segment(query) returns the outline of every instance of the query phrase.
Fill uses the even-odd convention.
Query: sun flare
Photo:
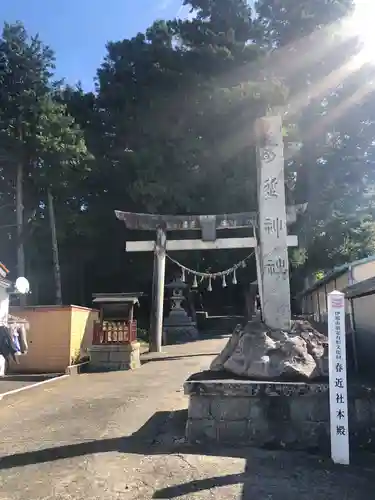
[[[367,59],[375,61],[375,27],[374,23],[375,19],[375,0],[356,0],[356,5],[355,10],[351,18],[350,23],[354,33],[359,36],[360,39],[363,46],[362,54]]]

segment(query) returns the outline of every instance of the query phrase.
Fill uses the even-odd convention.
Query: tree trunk
[[[49,188],[48,190],[48,205],[49,217],[51,232],[52,243],[53,265],[54,272],[55,292],[55,303],[58,305],[62,305],[62,291],[61,276],[59,259],[58,248],[57,236],[56,231],[56,225],[54,207],[54,203],[53,196]]]
[[[25,264],[24,241],[24,216],[23,193],[23,166],[22,162],[19,162],[17,167],[16,190],[16,210],[17,232],[17,267],[18,277],[25,277]],[[20,304],[23,308],[26,304],[26,295],[20,295]]]

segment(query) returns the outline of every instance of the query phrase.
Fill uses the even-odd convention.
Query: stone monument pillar
[[[282,120],[280,116],[271,116],[260,118],[257,123],[258,199],[259,214],[258,219],[258,234],[261,276],[257,278],[262,289],[263,306],[263,321],[271,328],[289,330],[291,317],[287,230],[284,173],[284,149],[282,127]]]

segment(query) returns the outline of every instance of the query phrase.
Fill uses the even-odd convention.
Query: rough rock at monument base
[[[327,359],[328,345],[327,338],[312,327],[310,323],[298,320],[294,322],[292,328],[289,332],[269,329],[262,321],[250,321],[245,327],[237,326],[224,349],[212,363],[210,369],[214,371],[225,371],[245,378],[263,380],[272,380],[277,379],[294,381],[312,380],[327,377]]]

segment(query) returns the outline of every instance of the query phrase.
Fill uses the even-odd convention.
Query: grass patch
[[[148,347],[149,343],[149,331],[145,329],[139,328],[137,328],[137,339],[141,346],[145,346]]]

